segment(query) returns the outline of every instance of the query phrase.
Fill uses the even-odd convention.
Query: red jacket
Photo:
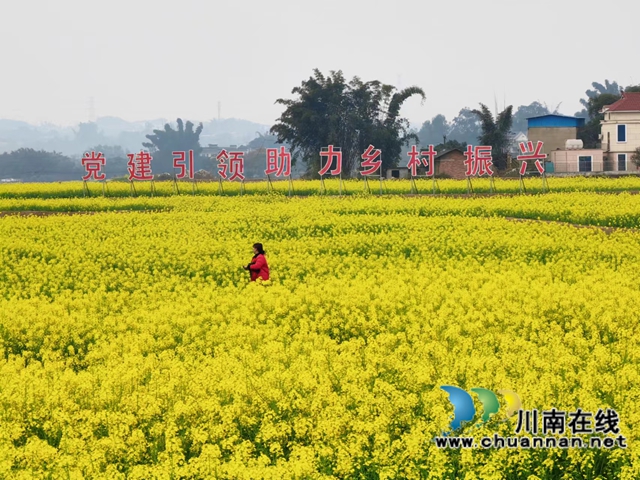
[[[269,268],[265,257],[263,254],[259,254],[259,255],[251,260],[250,267],[250,271],[251,281],[255,281],[259,277],[264,281],[269,280]]]

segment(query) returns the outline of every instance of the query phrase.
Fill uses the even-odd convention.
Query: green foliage
[[[450,148],[459,148],[459,145],[463,145],[472,144],[476,142],[481,133],[480,126],[477,118],[470,109],[464,107],[459,113],[451,122],[447,121],[444,115],[438,114],[430,120],[424,122],[420,130],[417,134],[421,145],[426,146],[431,144],[436,145],[448,144],[450,142],[454,142]]]
[[[590,101],[604,94],[608,94],[620,97],[621,89],[617,82],[609,82],[609,80],[605,80],[604,84],[596,82],[592,82],[593,89],[588,89],[584,94],[588,97],[585,99],[579,99],[584,108],[581,112],[578,112],[574,115],[580,117],[585,117],[589,115],[589,109]]]
[[[580,128],[578,132],[578,138],[582,140],[585,148],[597,148],[598,143],[600,142],[599,137],[601,130],[601,122],[605,116],[601,112],[605,106],[613,104],[621,98],[620,94],[602,93],[591,98],[586,103],[588,119],[584,127]]]
[[[103,143],[108,140],[103,133],[99,129],[97,123],[93,122],[79,123],[77,130],[73,130],[74,134],[74,138],[73,142],[77,145],[82,146],[81,148],[85,149],[89,146]]]
[[[631,157],[632,162],[637,166],[640,167],[640,147],[638,147],[634,152]]]
[[[469,144],[475,144],[478,140],[481,134],[481,127],[477,117],[470,108],[463,108],[450,124],[451,129],[447,138],[451,140],[455,140]]]
[[[457,149],[463,152],[467,149],[467,142],[460,142],[456,140],[448,140],[444,143],[441,143],[435,146],[434,148],[439,154],[449,150]]]
[[[9,153],[4,153],[0,155],[0,178],[13,178],[25,181],[51,181],[74,180],[80,179],[84,172],[79,162],[75,162],[68,157],[56,152],[38,151],[28,148],[22,148]]]
[[[477,115],[471,109],[465,108],[459,111],[459,115],[450,122],[446,120],[445,116],[440,114],[423,123],[418,135],[421,145],[437,144],[441,145],[450,141],[455,141],[459,144],[447,148],[465,148],[467,144],[476,144],[482,133],[481,125]],[[558,113],[559,105],[557,105],[553,111],[545,104],[535,101],[528,105],[521,105],[514,114],[511,130],[515,132],[527,132],[527,118],[554,113]]]
[[[550,114],[557,114],[560,106],[559,104],[552,112],[548,106],[537,101],[535,101],[528,105],[523,105],[519,106],[513,117],[513,121],[512,130],[515,132],[521,132],[526,133],[528,129],[527,117],[528,118]]]
[[[356,172],[363,153],[370,144],[382,150],[382,170],[398,164],[402,151],[402,147],[412,139],[417,142],[417,136],[409,131],[409,122],[400,116],[401,105],[408,99],[415,95],[425,98],[423,90],[417,87],[411,87],[398,91],[392,86],[376,81],[363,82],[357,76],[347,83],[341,71],[331,71],[327,77],[315,68],[313,76],[291,91],[299,97],[295,99],[279,99],[275,102],[286,107],[278,122],[271,129],[271,133],[277,136],[279,143],[289,143],[294,158],[300,158],[307,164],[309,176],[316,176],[320,166],[320,150],[331,144],[341,148],[343,159],[343,174],[350,176]]]
[[[594,118],[602,119],[601,111],[605,106],[613,104],[621,98],[621,94],[615,94],[605,93],[596,97],[589,99],[588,106],[588,114],[590,119],[596,119]]]
[[[505,170],[507,165],[507,155],[509,147],[509,135],[513,121],[512,106],[509,106],[499,114],[495,118],[487,106],[481,103],[480,110],[473,110],[473,113],[477,116],[480,121],[482,129],[482,133],[479,140],[482,145],[492,146],[493,164],[500,170]]]
[[[106,159],[106,164],[102,169],[103,173],[105,173],[109,179],[126,175],[128,178],[128,161],[127,154],[121,146],[105,145],[97,145],[85,151],[89,152],[93,151],[97,153],[101,152]]]
[[[269,148],[276,148],[280,146],[277,141],[277,136],[269,134],[270,133],[263,134],[259,132],[256,132],[258,136],[252,140],[246,145],[252,150],[264,149]]]
[[[202,165],[204,159],[200,158],[202,149],[199,143],[199,138],[203,128],[202,122],[194,131],[194,124],[188,120],[184,125],[182,119],[178,118],[177,123],[178,128],[175,131],[168,122],[162,130],[153,130],[153,134],[145,135],[151,141],[143,143],[144,147],[148,148],[153,156],[152,167],[154,174],[158,174],[167,172],[174,173],[173,160],[173,151],[185,151],[193,150],[196,163],[196,169],[198,169],[198,164]]]
[[[444,115],[440,114],[433,117],[430,121],[428,120],[424,122],[418,134],[420,144],[424,146],[432,144],[435,145],[442,142],[445,142],[451,128]]]

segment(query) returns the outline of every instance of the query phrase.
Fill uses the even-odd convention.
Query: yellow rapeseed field
[[[471,198],[370,196],[287,198],[279,195],[109,198],[30,198],[0,193],[0,211],[93,211],[94,215],[0,216],[0,478],[261,479],[640,479],[640,276],[640,195],[559,192],[542,196]],[[441,385],[517,391],[525,410],[617,410],[627,449],[438,449],[432,440],[449,429],[453,409]],[[253,242],[263,242],[273,278],[265,285],[250,282],[242,266],[249,262]],[[465,424],[461,435],[514,435],[515,418],[505,421],[505,404],[487,425]]]
[[[239,195],[261,195],[272,192],[288,195],[290,191],[290,183],[285,180],[273,180],[270,185],[266,180],[248,180],[242,184],[238,181],[233,182],[199,181],[193,184],[189,181],[178,181],[176,186],[173,181],[157,181],[153,183],[154,193],[150,182],[134,182],[133,188],[128,181],[110,180],[106,182],[87,182],[87,191],[83,190],[83,181],[48,183],[17,183],[0,185],[0,198],[66,198],[90,196],[102,196],[119,198],[133,196],[170,196],[178,193],[184,195]],[[323,192],[330,195],[356,195],[367,192],[379,194],[381,189],[383,194],[412,194],[411,181],[394,179],[380,181],[379,177],[369,178],[366,186],[362,179],[341,180],[327,176],[322,183],[318,180],[305,180],[299,179],[291,181],[291,194],[296,195],[317,195]],[[636,191],[640,190],[640,176],[626,175],[616,178],[597,176],[553,177],[547,178],[547,187],[553,192],[609,192]],[[492,186],[488,177],[472,178],[471,187],[474,193],[488,193],[492,191],[505,194],[520,193],[520,182],[514,178],[496,178]],[[437,179],[435,183],[436,192],[444,194],[464,194],[468,192],[468,184],[465,180]],[[429,194],[434,193],[434,183],[431,178],[416,177],[414,193]],[[525,177],[523,184],[527,193],[539,193],[544,191],[542,179],[538,177]]]

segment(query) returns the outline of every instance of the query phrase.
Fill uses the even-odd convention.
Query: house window
[[[617,142],[620,143],[625,143],[626,141],[626,135],[627,131],[626,129],[626,125],[618,125],[617,128]]]
[[[627,155],[625,154],[618,154],[618,166],[617,170],[620,171],[626,171],[626,165]]]
[[[578,158],[579,168],[579,172],[588,172],[592,171],[592,157],[590,156],[579,156]]]
[[[400,175],[400,171],[395,169],[391,171],[391,177],[399,179]]]

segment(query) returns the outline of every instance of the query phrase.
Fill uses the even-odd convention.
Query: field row
[[[245,195],[263,195],[271,192],[283,195],[289,195],[289,181],[272,181],[271,186],[265,181],[246,182],[241,186],[240,182],[223,182],[221,191],[219,182],[178,182],[178,191],[172,181],[154,182],[154,194],[150,182],[134,182],[135,194],[129,183],[112,181],[105,183],[91,182],[87,183],[89,196],[127,197],[132,196],[169,196],[177,194],[200,195],[240,195],[242,188]],[[292,182],[293,194],[305,196],[321,194],[323,184],[327,195],[355,195],[367,192],[374,194],[389,194],[409,194],[413,192],[410,180],[384,180],[381,185],[379,179],[369,179],[367,191],[364,181],[352,179],[341,181],[333,178],[324,180],[296,180]],[[548,188],[554,192],[585,192],[596,191],[609,192],[636,191],[640,190],[640,177],[631,175],[612,178],[604,177],[548,177]],[[87,196],[82,181],[74,182],[44,183],[21,183],[0,185],[0,198],[74,198]],[[520,193],[521,189],[519,180],[497,178],[493,188],[488,178],[474,178],[471,182],[473,193],[487,193],[493,191],[500,193]],[[469,192],[466,180],[437,179],[437,192],[444,194],[465,194]],[[540,193],[544,191],[541,177],[528,177],[523,181],[527,193]],[[420,178],[415,181],[417,193],[430,194],[434,192],[434,182],[430,179]]]
[[[201,196],[197,197],[184,196],[143,198],[101,198],[0,199],[0,212],[113,212],[117,211],[196,212],[215,212],[242,217],[247,212],[260,212],[276,209],[280,212],[286,212],[293,225],[308,215],[308,209],[327,215],[320,221],[328,225],[341,216],[365,215],[370,217],[399,215],[412,217],[439,216],[509,217],[535,220],[558,221],[584,225],[608,227],[639,228],[640,222],[640,195],[628,194],[552,193],[547,195],[527,196],[468,197],[464,198],[434,197],[361,196],[345,198],[332,197],[290,198],[275,195],[236,197]]]

